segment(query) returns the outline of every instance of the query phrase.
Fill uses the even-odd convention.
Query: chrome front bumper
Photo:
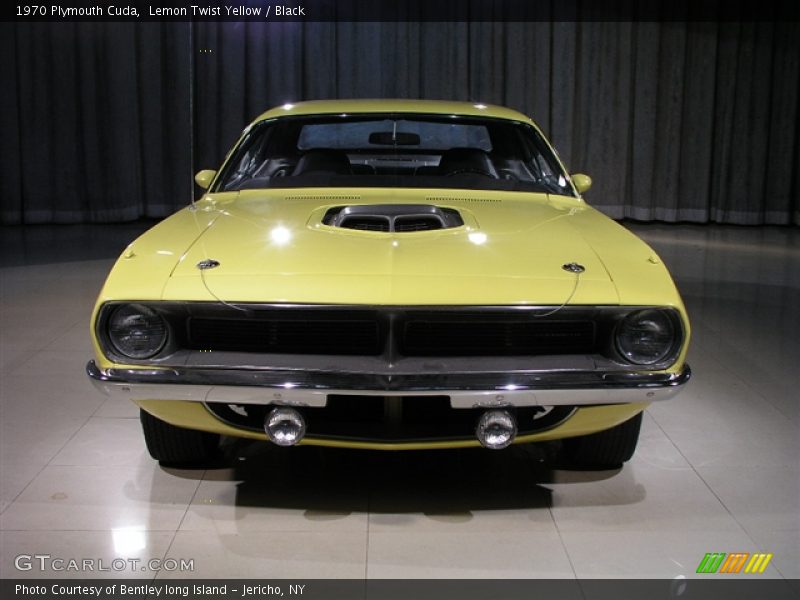
[[[418,396],[449,396],[452,408],[464,409],[494,406],[539,406],[621,404],[664,400],[676,395],[692,375],[688,364],[678,373],[605,371],[462,372],[427,374],[384,374],[282,369],[245,369],[182,367],[102,370],[91,360],[85,370],[96,387],[107,395],[132,400],[177,400],[210,403],[315,406],[326,406],[328,395]]]

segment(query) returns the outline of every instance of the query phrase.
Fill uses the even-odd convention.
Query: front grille
[[[477,421],[485,409],[451,409],[449,396],[392,397],[349,395],[328,395],[326,407],[300,407],[307,424],[307,436],[314,438],[340,439],[389,443],[434,440],[474,439]],[[238,428],[262,432],[266,414],[275,407],[267,405],[230,405],[210,402],[207,407],[218,418]],[[576,408],[568,406],[558,406],[542,416],[544,410],[540,407],[521,407],[514,409],[518,424],[518,435],[524,435],[552,428],[567,419]]]
[[[187,348],[195,350],[290,354],[377,355],[383,351],[377,320],[308,318],[296,319],[274,316],[270,318],[227,319],[213,318],[190,318],[187,323]]]
[[[263,355],[249,365],[291,364],[277,355],[314,355],[313,364],[323,370],[348,364],[329,360],[324,357],[363,357],[380,360],[369,368],[378,368],[377,364],[392,365],[409,358],[402,368],[437,370],[444,364],[439,358],[520,357],[524,364],[526,357],[542,357],[546,362],[551,356],[600,357],[618,361],[613,340],[616,324],[630,310],[613,307],[565,307],[552,314],[548,307],[432,307],[245,304],[230,305],[206,302],[151,302],[146,304],[163,317],[169,329],[168,340],[158,358],[162,364],[185,364],[191,353],[218,353],[193,359],[205,364],[224,364],[225,359],[235,364],[241,359],[219,353],[253,353]],[[99,321],[99,331],[105,332],[117,303],[109,303],[103,306]],[[430,357],[438,360],[413,361]]]
[[[389,353],[404,357],[432,357],[521,356],[577,354],[591,354],[599,351],[599,337],[593,320],[538,320],[522,312],[487,314],[456,311],[427,312],[413,311],[391,312],[378,309],[367,311],[325,310],[294,312],[271,309],[236,318],[194,316],[187,319],[185,332],[186,348],[193,350],[288,354],[374,356]]]
[[[596,351],[596,340],[594,323],[590,321],[576,321],[488,320],[472,320],[444,321],[433,318],[411,319],[405,323],[403,334],[400,338],[400,353],[409,356],[502,356],[556,354],[588,354]]]

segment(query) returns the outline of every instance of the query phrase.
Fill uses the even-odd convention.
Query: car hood
[[[575,199],[553,198],[543,194],[452,192],[435,194],[430,190],[395,190],[377,189],[337,195],[320,191],[255,191],[207,196],[197,212],[201,215],[196,240],[180,259],[163,291],[163,299],[220,299],[225,301],[360,304],[509,304],[618,303],[617,289],[597,252],[581,233],[579,217],[588,207]],[[401,204],[405,203],[434,205],[459,211],[465,224],[453,229],[407,233],[385,233],[332,227],[322,224],[322,217],[330,207],[369,204]],[[566,263],[578,263],[585,268],[576,287],[576,275],[563,269]],[[201,273],[196,264],[209,258],[220,265]]]
[[[336,191],[307,189],[255,191],[206,195],[195,207],[186,208],[161,222],[128,246],[117,261],[100,294],[97,306],[108,300],[154,300],[399,305],[510,305],[611,304],[683,306],[665,266],[647,244],[579,199],[509,192],[365,189]],[[334,228],[321,224],[322,217],[330,207],[369,204],[429,204],[458,210],[466,224],[455,229],[410,233],[380,233]],[[586,269],[579,277],[561,267],[574,261]],[[219,266],[201,272],[196,265],[207,258],[219,262]]]

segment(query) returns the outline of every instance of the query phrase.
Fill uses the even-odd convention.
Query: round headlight
[[[633,363],[647,365],[659,363],[667,357],[674,347],[675,339],[675,328],[671,319],[663,310],[647,309],[628,314],[620,323],[616,335],[617,347],[622,356]]]
[[[136,359],[144,359],[152,357],[162,350],[167,340],[167,327],[163,319],[153,310],[145,306],[137,304],[121,305],[113,311],[108,322],[108,337],[117,352],[129,358]]]

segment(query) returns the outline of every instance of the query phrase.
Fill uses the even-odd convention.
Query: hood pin
[[[215,268],[221,265],[219,262],[213,259],[206,259],[197,263],[196,267],[200,270],[206,270]]]
[[[566,263],[566,264],[562,265],[562,269],[566,271],[578,274],[585,272],[585,267],[577,262]]]

